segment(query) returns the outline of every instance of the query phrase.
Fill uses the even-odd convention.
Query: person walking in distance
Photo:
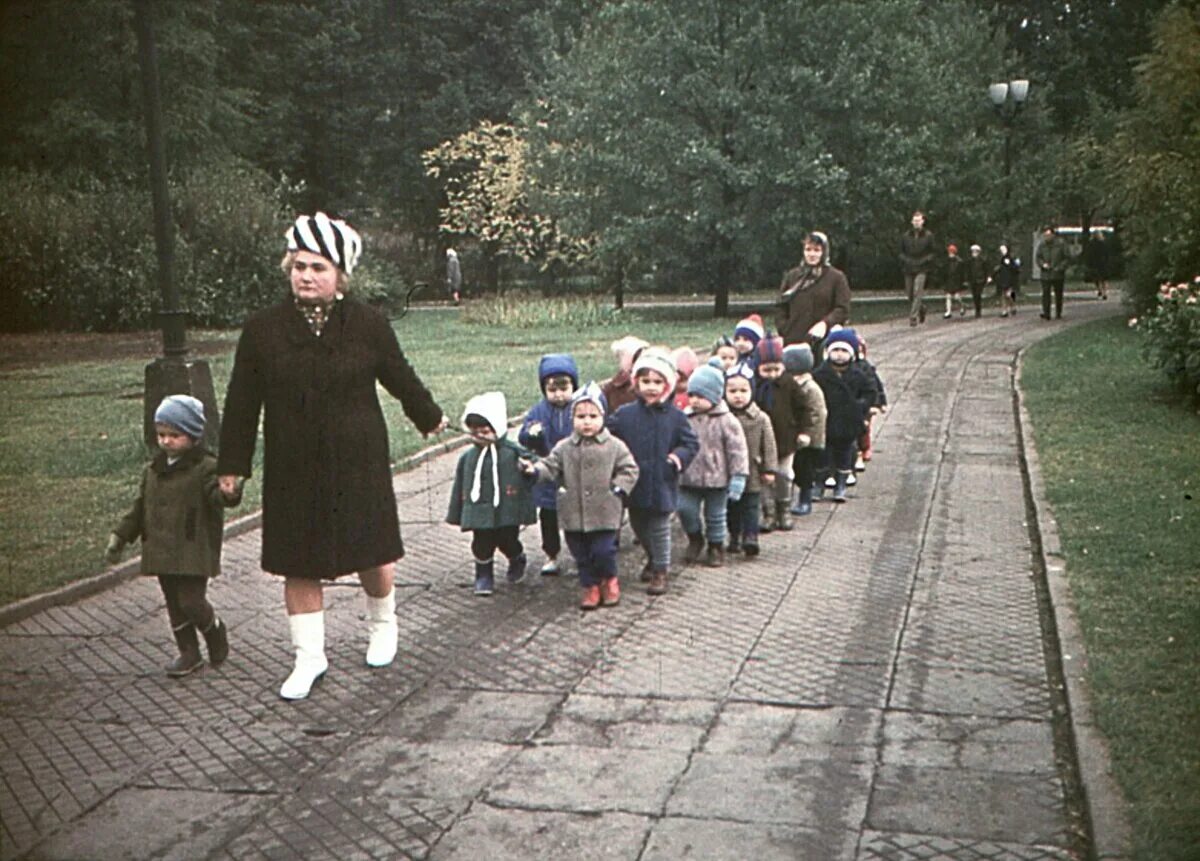
[[[982,254],[982,247],[973,243],[970,247],[970,254],[965,262],[966,278],[971,293],[976,319],[982,316],[983,293],[986,284],[989,279],[986,262]]]
[[[901,238],[899,255],[904,277],[906,296],[909,306],[909,326],[915,326],[925,321],[926,312],[922,302],[928,274],[934,264],[936,252],[936,240],[932,232],[925,229],[925,215],[921,210],[913,211],[911,219],[911,229],[905,232]]]
[[[1067,264],[1067,251],[1064,243],[1058,236],[1052,226],[1048,226],[1043,230],[1042,241],[1036,253],[1036,260],[1042,285],[1042,319],[1051,320],[1051,295],[1053,292],[1054,308],[1054,317],[1061,320],[1062,313],[1065,276]]]
[[[446,253],[446,286],[448,294],[454,305],[459,305],[461,301],[462,280],[461,267],[457,253],[454,248],[447,248]]]

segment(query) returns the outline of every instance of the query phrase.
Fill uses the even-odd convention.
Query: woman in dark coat
[[[365,591],[370,633],[367,664],[382,667],[394,660],[398,632],[394,609],[394,562],[403,555],[391,473],[387,429],[376,392],[376,381],[400,401],[407,416],[426,435],[445,429],[444,415],[404,357],[386,317],[342,292],[361,249],[360,237],[349,225],[319,213],[300,217],[288,233],[288,251],[281,265],[290,277],[291,293],[284,301],[252,316],[244,324],[226,397],[218,466],[222,488],[250,475],[260,413],[263,417],[264,456],[262,565],[265,571],[285,577],[285,599],[296,657],[295,668],[279,692],[286,699],[303,699],[326,670],[322,581],[357,572]]]
[[[991,279],[997,284],[997,290],[1002,308],[1001,318],[1017,314],[1017,302],[1020,278],[1020,260],[1010,252],[1009,246],[1005,243],[999,246],[1000,259],[992,274]]]

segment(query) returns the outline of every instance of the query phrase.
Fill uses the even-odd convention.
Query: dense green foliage
[[[1152,366],[1161,370],[1190,403],[1200,403],[1200,276],[1191,283],[1169,284],[1163,286],[1157,296],[1156,303],[1137,323],[1137,327],[1145,336],[1142,346],[1142,353]]]
[[[1066,330],[1033,346],[1024,362],[1021,383],[1033,422],[1040,469],[1061,537],[1071,589],[1088,652],[1088,678],[1095,718],[1110,744],[1116,777],[1130,806],[1134,835],[1133,858],[1142,861],[1194,861],[1200,841],[1200,748],[1194,741],[1200,733],[1200,589],[1196,565],[1196,535],[1200,525],[1200,447],[1196,446],[1200,417],[1181,408],[1165,380],[1138,358],[1141,338],[1116,318]]]
[[[1195,4],[1114,0],[1105,3],[879,0],[872,2],[665,0],[449,0],[435,5],[404,0],[214,0],[204,3],[152,3],[162,81],[166,150],[175,195],[178,279],[194,319],[216,324],[240,319],[269,285],[280,235],[295,211],[320,209],[349,218],[368,235],[369,292],[395,298],[417,282],[438,283],[447,243],[457,244],[468,287],[497,282],[498,251],[460,193],[483,182],[459,170],[428,173],[421,156],[467,140],[483,128],[511,127],[528,146],[519,180],[503,191],[544,248],[510,253],[505,279],[538,279],[544,289],[587,275],[604,289],[652,282],[657,289],[716,294],[771,288],[796,258],[801,231],[825,228],[856,289],[898,284],[895,243],[913,207],[924,207],[939,239],[994,248],[1003,238],[1022,247],[1033,228],[1048,220],[1117,220],[1129,226],[1140,272],[1176,275],[1197,246],[1188,189],[1195,187],[1195,87]],[[5,315],[6,328],[142,326],[151,323],[154,295],[141,89],[132,0],[12,0],[0,5],[0,165],[5,221],[4,234],[19,261],[2,273],[21,313]],[[984,95],[989,81],[1031,78],[1031,98],[1006,134]],[[1002,170],[1005,139],[1013,154],[1011,174]],[[496,165],[476,162],[482,176]]]

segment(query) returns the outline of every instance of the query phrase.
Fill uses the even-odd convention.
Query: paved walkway
[[[893,406],[878,426],[875,459],[844,507],[824,502],[792,532],[767,535],[758,561],[680,571],[668,596],[650,600],[636,582],[637,552],[622,553],[626,595],[620,608],[580,614],[573,579],[537,577],[538,552],[529,581],[482,600],[472,596],[467,537],[441,522],[456,454],[436,457],[397,479],[408,556],[399,567],[400,658],[384,671],[365,667],[361,591],[349,585],[327,589],[329,674],[308,701],[288,705],[275,694],[290,665],[280,584],[257,571],[259,532],[232,539],[212,597],[231,628],[232,655],[226,666],[174,682],[160,674],[173,649],[156,584],[142,577],[71,605],[51,608],[0,631],[0,805],[0,858],[75,859],[145,858],[728,859],[1077,859],[1088,848],[1055,652],[1044,629],[1047,609],[1036,543],[1031,537],[1012,382],[1018,350],[1064,325],[1021,316],[865,327]],[[1067,316],[1076,320],[1114,312],[1113,303],[1071,303]]]

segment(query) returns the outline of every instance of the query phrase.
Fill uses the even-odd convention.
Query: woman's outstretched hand
[[[449,427],[449,420],[444,414],[442,419],[435,428],[423,434],[423,438],[428,438],[444,432]]]

